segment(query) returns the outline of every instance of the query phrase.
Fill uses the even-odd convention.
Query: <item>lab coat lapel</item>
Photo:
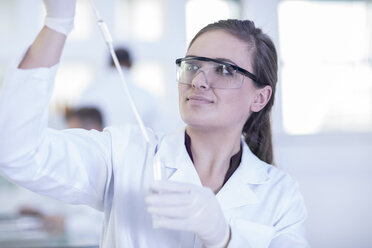
[[[244,205],[255,204],[259,202],[259,201],[255,193],[250,189],[248,184],[245,184],[236,180],[229,180],[224,186],[217,194],[216,196],[221,205],[221,207],[223,210],[244,206]]]
[[[171,181],[175,181],[179,182],[190,183],[202,186],[200,179],[190,158],[185,147],[185,130],[184,128],[166,136],[162,141],[158,153],[159,158],[165,170],[166,178]]]
[[[188,157],[183,156],[179,156],[177,159],[177,167],[173,174],[168,178],[168,180],[173,181],[181,182],[190,183],[197,185],[202,186],[202,184],[193,164],[190,158]],[[172,170],[174,170],[174,168],[168,167],[166,167],[167,171]],[[186,151],[186,155],[188,155],[187,153]]]
[[[243,151],[241,163],[238,168],[231,177],[221,189],[216,196],[224,210],[239,207],[246,205],[255,204],[259,203],[259,200],[255,193],[252,191],[251,186],[253,184],[261,184],[266,183],[269,179],[264,162],[260,161],[250,150],[243,140],[242,147]]]
[[[252,184],[262,184],[268,181],[269,179],[264,163],[255,156],[246,144],[242,139],[242,148],[243,150],[241,163],[238,168],[231,177],[221,189],[216,196],[221,205],[222,209],[229,209],[251,204],[257,204],[259,200],[254,192],[250,188]],[[202,184],[193,164],[186,150],[184,136],[185,129],[184,128],[164,137],[160,144],[160,147],[157,156],[159,156],[161,162],[165,170],[166,178],[171,181],[190,183],[202,186]]]

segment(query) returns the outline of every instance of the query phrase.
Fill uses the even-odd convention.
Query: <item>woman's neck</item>
[[[189,126],[185,129],[191,140],[191,150],[195,167],[203,185],[211,188],[216,194],[222,186],[225,176],[230,164],[230,158],[240,150],[240,139],[241,133],[233,130],[209,130],[194,128]]]

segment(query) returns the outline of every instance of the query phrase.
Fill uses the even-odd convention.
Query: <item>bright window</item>
[[[279,32],[282,73],[281,75],[283,124],[286,131],[291,134],[307,134],[342,131],[353,132],[372,132],[372,126],[372,11],[371,4],[366,1],[283,1],[279,6]]]
[[[133,17],[133,33],[136,38],[141,41],[145,41],[149,42],[158,41],[162,37],[164,24],[163,17],[164,16],[161,2],[157,1],[149,0],[143,0],[139,1],[133,1],[133,12],[136,13]]]
[[[77,1],[76,12],[75,20],[74,25],[75,25],[70,37],[70,41],[81,41],[88,40],[91,36],[93,31],[93,27],[97,26],[96,25],[96,22],[94,14],[89,1],[85,0],[86,1]]]
[[[227,0],[188,0],[186,4],[186,31],[187,45],[198,31],[205,26],[210,23],[223,19],[239,18],[240,13],[239,12],[239,1]]]
[[[93,67],[83,62],[65,62],[60,65],[57,73],[55,83],[55,87],[50,105],[52,109],[60,110],[66,106],[73,106],[76,102],[81,94],[86,88],[94,79],[94,71]]]
[[[141,87],[145,89],[155,95],[158,99],[165,97],[166,91],[165,93],[166,88],[165,81],[165,74],[164,69],[162,65],[155,61],[149,61],[145,62],[140,62],[135,64],[132,69],[133,81]],[[151,78],[151,80],[148,79]]]
[[[121,41],[124,41],[129,39],[132,38],[130,33],[131,29],[131,18],[133,13],[131,9],[131,5],[129,1],[121,0],[116,0],[115,5],[114,11],[115,33],[115,37]]]
[[[138,0],[134,1],[124,0],[116,0],[115,5],[115,32],[118,38],[122,40],[133,39],[142,42],[155,42],[161,40],[164,34],[164,18],[163,1],[145,0]]]

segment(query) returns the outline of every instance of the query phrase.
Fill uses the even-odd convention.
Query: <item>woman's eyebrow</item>
[[[229,59],[225,58],[216,58],[214,59],[219,60],[223,62],[227,62],[234,65],[237,65],[235,62]]]
[[[212,58],[210,59],[218,60],[222,62],[231,63],[229,64],[237,65],[235,62],[227,58],[218,57],[216,58]],[[186,55],[185,58],[192,57],[199,57],[201,56],[190,54],[188,55]]]

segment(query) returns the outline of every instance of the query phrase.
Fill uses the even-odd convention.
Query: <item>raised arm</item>
[[[23,69],[32,69],[42,67],[50,67],[58,63],[60,59],[65,42],[67,36],[48,27],[44,26],[41,31],[38,35],[33,43],[28,50],[21,62],[18,68]]]
[[[47,17],[43,28],[24,56],[12,66],[6,75],[0,96],[0,173],[15,183],[41,194],[47,195],[69,203],[87,204],[98,209],[103,209],[105,192],[111,173],[111,162],[110,158],[111,138],[108,132],[98,132],[82,130],[69,130],[59,131],[48,128],[48,106],[53,90],[53,84],[55,75],[66,38],[73,25],[76,0],[44,0],[47,11]]]
[[[66,38],[73,28],[76,4],[76,0],[44,0],[44,3],[47,13],[45,20],[45,25],[25,55],[19,66],[20,69],[30,69],[42,67],[50,67],[58,63],[60,59]]]

